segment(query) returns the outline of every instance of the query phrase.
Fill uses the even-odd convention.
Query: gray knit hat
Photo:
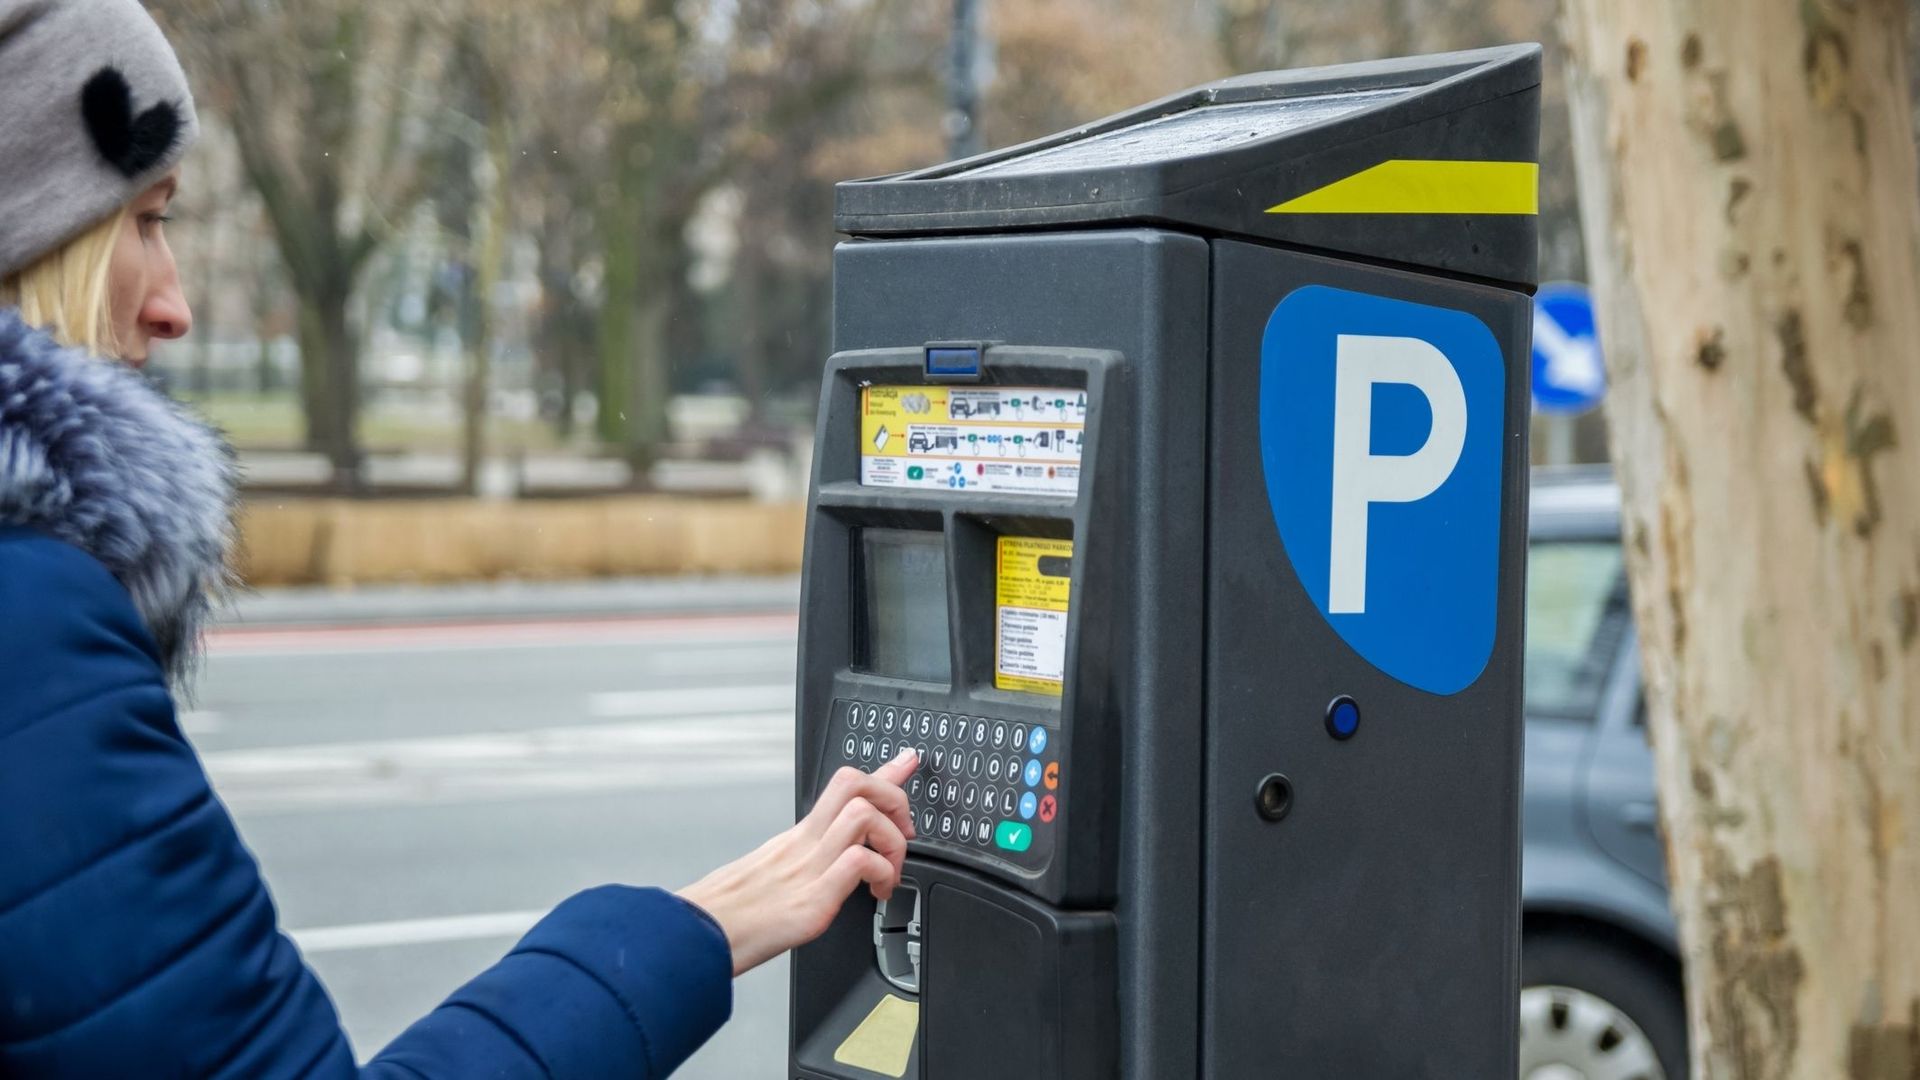
[[[20,271],[128,203],[177,164],[199,131],[187,80],[171,46],[138,0],[0,0],[0,280]]]

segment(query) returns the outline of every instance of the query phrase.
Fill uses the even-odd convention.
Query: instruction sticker
[[[995,683],[997,689],[1061,695],[1063,688],[1073,542],[1069,540],[1011,537],[998,539],[996,566],[996,660]]]
[[[969,388],[934,386],[869,386],[861,391],[861,481],[862,485],[1068,496],[1077,494],[1088,406],[1085,391],[1065,388]]]

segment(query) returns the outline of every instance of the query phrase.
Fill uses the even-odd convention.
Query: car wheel
[[[1676,982],[1645,957],[1595,939],[1567,934],[1529,936],[1523,943],[1520,1013],[1519,1080],[1687,1080],[1688,1070],[1684,999]]]

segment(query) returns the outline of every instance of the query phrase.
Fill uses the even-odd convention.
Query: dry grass
[[[243,509],[237,571],[250,586],[470,581],[503,578],[551,579],[641,575],[791,573],[800,568],[805,516],[804,506],[650,496],[634,496],[560,501],[435,500],[362,502],[326,499],[257,500]]]

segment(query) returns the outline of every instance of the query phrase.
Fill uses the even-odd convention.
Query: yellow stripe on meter
[[[1396,159],[1385,162],[1267,209],[1272,214],[1439,214],[1534,215],[1538,213],[1538,164],[1533,162]]]

